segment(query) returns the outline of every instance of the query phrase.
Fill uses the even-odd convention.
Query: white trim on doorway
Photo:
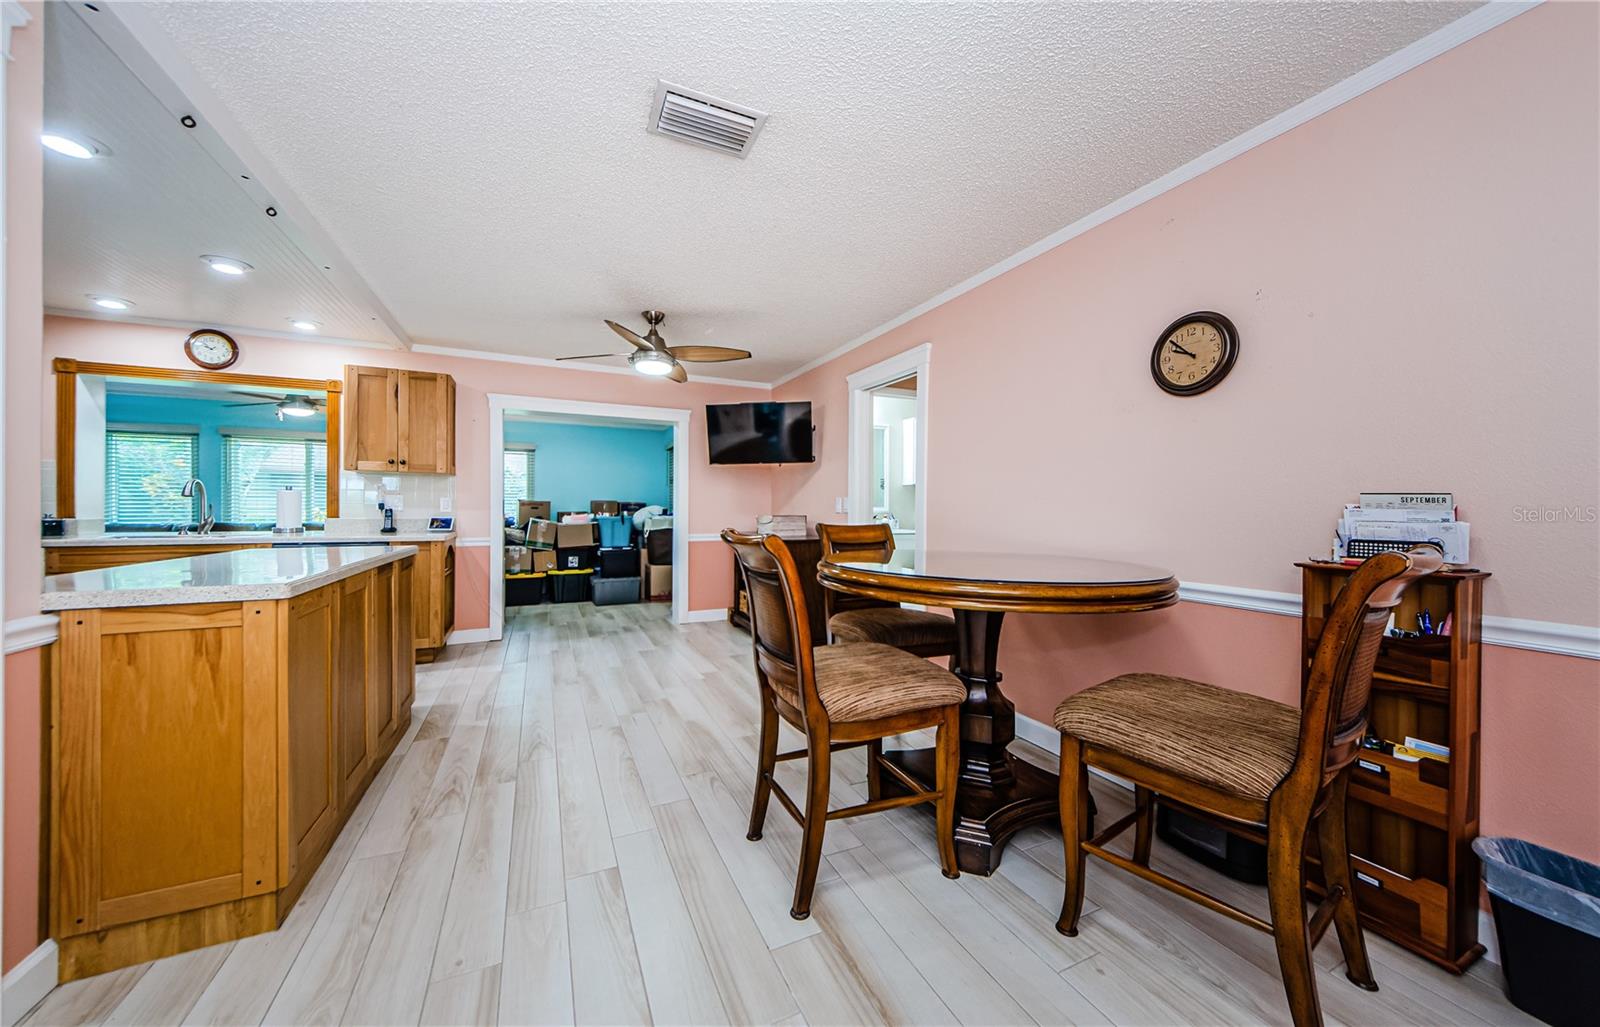
[[[847,376],[849,407],[847,516],[850,523],[865,523],[871,520],[871,461],[866,457],[871,445],[873,421],[871,395],[873,390],[914,375],[917,379],[916,472],[916,531],[915,566],[922,567],[926,548],[927,530],[928,400],[932,342],[926,342]]]
[[[491,550],[488,638],[501,639],[504,629],[504,590],[499,585],[504,568],[503,481],[497,470],[503,465],[505,417],[508,411],[593,417],[649,422],[674,428],[672,506],[674,518],[672,592],[672,617],[677,624],[686,622],[688,615],[689,508],[687,455],[691,409],[641,406],[491,393],[487,396],[489,407],[489,486],[488,543]]]

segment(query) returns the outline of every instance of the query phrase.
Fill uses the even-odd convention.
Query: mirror
[[[316,528],[338,513],[339,410],[342,382],[94,364],[57,360],[57,515],[113,531],[171,531],[194,527],[209,512],[217,530],[263,530],[276,525],[278,493],[289,487],[299,491],[304,525]],[[182,495],[191,478],[201,483]]]

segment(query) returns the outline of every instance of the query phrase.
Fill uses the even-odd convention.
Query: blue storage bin
[[[596,518],[599,534],[599,545],[604,548],[622,547],[629,546],[631,539],[630,523],[628,519],[614,515],[601,515]]]

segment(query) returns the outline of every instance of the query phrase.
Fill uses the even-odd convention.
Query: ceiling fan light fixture
[[[292,417],[312,417],[318,412],[316,406],[303,397],[294,397],[287,399],[278,405],[277,409],[280,415],[284,415]]]
[[[658,377],[670,374],[678,364],[670,355],[656,351],[641,351],[630,355],[629,362],[633,369],[645,375]]]

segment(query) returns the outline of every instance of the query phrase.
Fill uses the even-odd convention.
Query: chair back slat
[[[1299,779],[1319,789],[1354,760],[1367,727],[1372,678],[1389,617],[1410,584],[1442,567],[1442,554],[1432,546],[1420,546],[1403,553],[1384,553],[1366,560],[1352,574],[1334,602],[1315,649],[1303,701],[1298,756],[1287,780]]]
[[[816,528],[821,544],[822,558],[887,563],[892,559],[895,549],[894,538],[889,524],[879,522],[868,524],[817,524]],[[830,588],[824,590],[825,617],[829,619],[836,613],[849,610],[896,607],[896,603],[864,596],[842,593]]]
[[[720,536],[732,549],[746,583],[754,655],[758,676],[767,680],[782,697],[800,710],[808,723],[826,723],[815,683],[810,626],[798,569],[786,544],[776,536],[748,535],[725,529]]]

